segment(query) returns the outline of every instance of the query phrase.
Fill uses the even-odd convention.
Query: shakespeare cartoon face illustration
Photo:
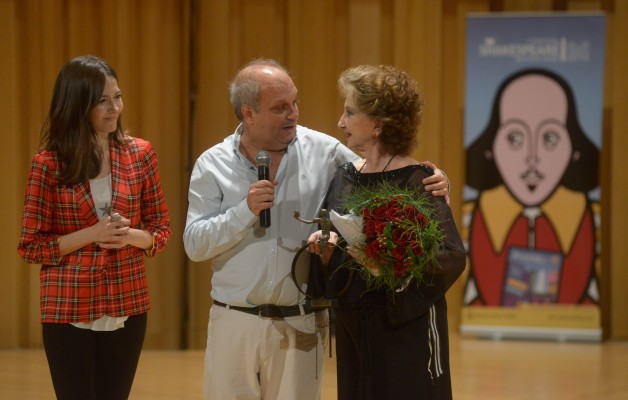
[[[497,168],[511,194],[524,205],[532,206],[540,204],[550,196],[558,185],[567,167],[572,154],[572,148],[570,136],[566,126],[567,108],[567,98],[562,88],[553,80],[545,76],[533,74],[521,77],[515,80],[505,89],[499,102],[500,122],[493,145],[493,152]]]
[[[595,268],[596,258],[596,218],[589,192],[598,186],[598,150],[583,131],[578,121],[575,98],[568,83],[560,76],[550,71],[539,69],[530,69],[517,72],[503,80],[496,93],[489,121],[485,129],[467,149],[467,186],[477,190],[477,197],[468,208],[468,250],[471,267],[465,297],[466,304],[513,306],[524,303],[559,303],[568,304],[595,303],[599,301]]]

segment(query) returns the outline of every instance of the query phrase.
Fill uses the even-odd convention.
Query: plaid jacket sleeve
[[[27,181],[22,220],[22,226],[20,239],[18,247],[18,252],[27,263],[42,263],[56,265],[60,263],[60,256],[57,240],[61,235],[77,230],[81,226],[72,223],[73,218],[68,215],[60,220],[55,217],[55,212],[64,208],[57,205],[59,190],[56,190],[60,163],[52,153],[44,151],[34,155]],[[77,201],[76,205],[80,210],[81,204]]]
[[[125,199],[117,197],[112,200],[113,209],[131,220],[131,226],[146,230],[152,234],[154,239],[154,250],[146,253],[150,258],[164,249],[171,236],[169,213],[161,185],[157,157],[150,142],[135,137],[131,143],[128,155],[130,162],[122,163],[121,168],[124,164],[132,166],[126,174],[120,173],[116,183],[121,188],[128,183],[129,197],[134,193],[141,192],[140,207],[131,209],[128,215],[124,212]],[[123,153],[119,158],[124,159],[127,155]]]

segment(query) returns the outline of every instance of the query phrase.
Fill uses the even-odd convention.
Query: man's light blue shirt
[[[317,225],[301,223],[292,216],[297,209],[305,220],[317,218],[327,190],[337,168],[344,163],[359,159],[356,154],[331,136],[300,126],[281,161],[276,178],[279,183],[275,190],[275,202],[271,210],[271,226],[263,229],[259,223],[259,217],[254,215],[248,207],[246,198],[250,184],[258,180],[257,168],[239,151],[242,125],[236,131],[222,142],[205,151],[197,160],[191,175],[188,199],[189,203],[186,225],[184,232],[184,245],[187,255],[194,261],[212,260],[212,298],[227,304],[245,307],[262,304],[295,305],[303,300],[291,278],[290,271],[295,254],[306,242],[309,235],[317,229]]]

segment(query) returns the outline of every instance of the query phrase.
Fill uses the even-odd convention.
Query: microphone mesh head
[[[267,151],[261,150],[263,151],[258,152],[256,156],[257,167],[258,166],[267,166],[267,168],[270,164],[271,160],[270,154]]]

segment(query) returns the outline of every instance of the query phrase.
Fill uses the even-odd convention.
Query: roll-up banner
[[[602,135],[605,34],[605,15],[561,13],[535,14],[492,13],[467,16],[464,133],[466,157],[463,221],[462,228],[468,255],[468,272],[466,276],[461,333],[498,338],[541,338],[561,340],[601,341],[600,294],[600,159]]]

